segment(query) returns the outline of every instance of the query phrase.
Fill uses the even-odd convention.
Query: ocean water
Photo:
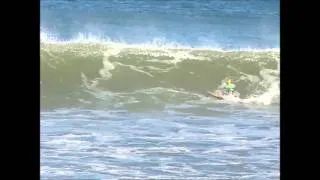
[[[41,0],[41,43],[40,47],[41,71],[41,179],[251,179],[279,179],[280,175],[279,164],[280,145],[279,86],[280,81],[279,72],[280,61],[279,44],[279,0],[205,0],[201,1],[161,0]],[[229,77],[233,80],[240,95],[240,100],[218,100],[208,96],[205,92],[219,89]]]

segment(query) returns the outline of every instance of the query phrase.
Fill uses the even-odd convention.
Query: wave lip
[[[80,33],[70,39],[59,39],[56,35],[48,33],[42,32],[40,34],[40,39],[41,43],[46,44],[93,44],[110,45],[125,48],[135,48],[160,49],[158,48],[167,49],[183,49],[204,50],[225,51],[229,52],[236,51],[241,51],[264,52],[278,52],[281,50],[278,48],[258,48],[249,46],[237,48],[226,48],[222,46],[215,43],[212,45],[203,44],[201,45],[195,45],[170,41],[165,38],[161,37],[155,37],[149,41],[136,43],[128,42],[122,39],[113,39],[109,37],[98,36],[91,33],[86,34]]]

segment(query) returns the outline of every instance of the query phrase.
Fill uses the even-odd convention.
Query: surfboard
[[[221,100],[225,99],[223,97],[209,91],[206,92],[211,96]]]

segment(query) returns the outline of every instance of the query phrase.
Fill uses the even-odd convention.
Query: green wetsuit
[[[229,93],[227,94],[233,93],[234,90],[236,86],[235,84],[227,84],[225,88],[227,93]]]

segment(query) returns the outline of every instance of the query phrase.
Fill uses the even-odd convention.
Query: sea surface
[[[280,94],[279,7],[279,0],[118,0],[41,0],[41,43],[40,47],[41,71],[41,179],[201,179],[220,180],[235,179],[266,180],[280,179],[280,117],[279,98]],[[228,79],[232,79],[240,96],[240,100],[219,100],[207,95],[207,91],[213,91],[222,87]]]

